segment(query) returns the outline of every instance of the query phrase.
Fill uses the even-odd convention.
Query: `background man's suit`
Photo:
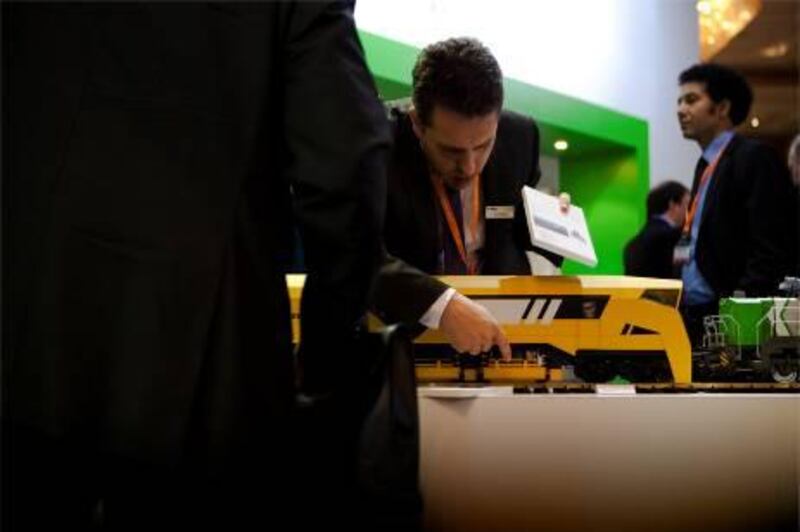
[[[61,453],[69,448],[171,467],[199,464],[203,473],[235,470],[271,483],[294,465],[281,454],[289,445],[295,392],[284,262],[290,252],[291,183],[310,272],[302,302],[308,382],[332,379],[331,366],[364,310],[368,288],[379,259],[388,127],[356,37],[350,5],[281,2],[242,4],[3,4],[5,273],[4,324],[4,423],[20,435],[30,433]],[[93,474],[85,464],[74,464],[76,481]],[[36,490],[61,489],[67,501],[70,487],[41,485]],[[224,491],[241,494],[244,487],[233,483]],[[11,453],[33,448],[12,446]],[[192,501],[200,512],[204,501]]]
[[[655,216],[650,218],[642,229],[625,247],[624,254],[625,274],[628,275],[660,278],[677,278],[679,273],[677,268],[673,265],[673,256],[674,248],[681,235],[681,228],[674,227],[661,217]]]
[[[520,192],[523,185],[535,186],[539,179],[539,145],[538,128],[532,119],[504,110],[500,117],[494,149],[481,175],[482,214],[486,206],[514,206],[513,219],[485,219],[485,236],[481,274],[530,274],[531,270],[525,251],[531,248]],[[437,212],[438,204],[429,176],[427,161],[412,128],[407,112],[393,108],[392,115],[395,142],[389,162],[385,239],[388,253],[429,274],[437,273],[437,261],[442,248],[441,238],[448,236],[442,233]],[[392,310],[401,312],[390,316],[395,319],[419,318],[447,287],[435,279],[403,271],[402,265],[394,264],[388,267],[392,273],[409,277],[407,283],[397,283],[398,291],[402,291],[403,308],[394,303]],[[392,290],[387,288],[382,296],[393,301]]]
[[[736,290],[741,289],[749,296],[774,294],[780,281],[791,272],[796,260],[798,233],[795,197],[786,165],[765,145],[737,134],[731,139],[710,181],[696,244],[696,259],[701,273],[719,298],[729,296]],[[699,172],[692,187],[692,199],[698,189]]]

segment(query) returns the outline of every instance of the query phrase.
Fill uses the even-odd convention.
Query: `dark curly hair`
[[[462,37],[449,39],[432,44],[422,50],[413,69],[413,103],[423,124],[429,125],[434,106],[438,105],[468,117],[482,116],[501,109],[503,101],[502,73],[498,63],[487,47],[476,39]]]
[[[736,71],[725,66],[713,63],[701,63],[692,66],[681,73],[679,77],[679,84],[694,82],[704,83],[707,92],[716,104],[725,99],[730,101],[730,117],[734,126],[738,125],[745,120],[750,110],[753,99],[753,93],[748,83],[743,76]]]

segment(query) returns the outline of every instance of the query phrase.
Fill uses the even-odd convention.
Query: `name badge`
[[[690,254],[691,248],[690,243],[690,239],[683,235],[676,245],[673,251],[673,264],[681,266],[689,261],[691,257]]]
[[[491,206],[487,205],[485,208],[485,219],[489,220],[492,219],[513,219],[514,217],[515,209],[513,205],[501,205]]]

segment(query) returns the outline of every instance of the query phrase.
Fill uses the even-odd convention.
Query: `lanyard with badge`
[[[700,195],[708,193],[709,182],[727,146],[727,142],[721,149],[713,161],[707,166],[702,175],[694,197],[687,213],[681,237],[675,247],[673,254],[673,263],[680,265],[686,263],[690,260],[691,246],[691,229],[694,218],[697,213]]]
[[[461,259],[466,267],[466,270],[469,275],[477,275],[477,261],[471,260],[467,253],[466,247],[454,213],[450,202],[447,197],[442,180],[439,178],[431,175],[431,179],[447,223],[448,227]],[[471,215],[468,226],[470,233],[473,242],[477,240],[480,211],[480,174],[477,174],[472,181],[472,202]]]

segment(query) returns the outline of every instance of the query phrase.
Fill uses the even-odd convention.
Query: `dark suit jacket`
[[[757,141],[737,135],[732,138],[719,163],[708,189],[696,244],[696,257],[700,271],[719,297],[729,296],[739,288],[751,297],[776,293],[778,284],[786,274],[790,274],[796,261],[798,238],[796,203],[787,167],[771,149]],[[692,198],[697,192],[699,175],[692,188]]]
[[[532,249],[525,219],[520,191],[523,185],[535,186],[539,178],[539,139],[538,128],[533,120],[511,112],[503,111],[500,118],[495,147],[481,175],[483,206],[515,206],[514,219],[486,219],[482,274],[491,275],[532,273],[524,250]],[[427,274],[436,273],[438,255],[442,247],[436,199],[429,177],[426,159],[413,132],[407,112],[393,108],[394,145],[389,163],[385,239],[388,252]],[[413,281],[409,279],[413,274],[406,274],[395,264],[393,271],[415,285],[412,293],[405,284],[398,282],[396,295],[387,299],[401,298],[404,302],[402,312],[390,316],[402,319],[408,316],[420,316],[447,287],[433,278],[416,277]]]
[[[282,261],[291,238],[288,217],[293,189],[310,272],[303,301],[303,335],[326,348],[316,361],[327,361],[364,312],[368,285],[378,264],[388,126],[356,37],[350,5],[281,2],[234,5],[178,4],[3,4],[5,241],[4,414],[19,423],[139,458],[171,461],[190,443],[202,454],[225,459],[245,449],[269,453],[259,445],[284,439],[294,394],[289,311]],[[328,367],[309,371],[323,375]]]
[[[674,248],[681,235],[681,228],[674,227],[660,217],[652,217],[632,240],[625,247],[624,254],[625,274],[629,275],[662,278],[678,278],[678,271],[673,264],[673,254]]]

